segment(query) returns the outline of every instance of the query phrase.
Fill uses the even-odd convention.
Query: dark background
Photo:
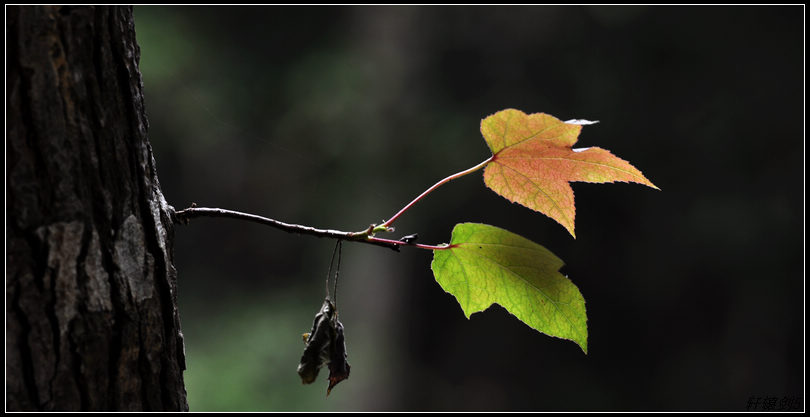
[[[478,129],[481,118],[505,108],[602,121],[583,130],[578,146],[602,146],[641,169],[662,191],[633,184],[575,184],[577,240],[552,219],[503,199],[485,187],[480,172],[447,184],[400,218],[394,238],[418,231],[422,243],[446,243],[456,222],[483,222],[511,230],[547,247],[568,263],[564,270],[585,296],[588,311],[589,355],[572,342],[538,334],[497,305],[466,320],[456,300],[437,285],[430,270],[431,252],[412,249],[399,253],[368,245],[344,244],[338,303],[346,333],[351,375],[325,399],[326,372],[311,386],[303,386],[295,370],[304,346],[301,339],[319,308],[333,242],[232,220],[200,219],[175,231],[179,295],[188,364],[186,378],[190,410],[745,410],[753,398],[797,399],[804,406],[804,128],[803,7],[148,7],[134,9],[152,144],[165,197],[178,209],[191,204],[234,209],[317,227],[357,231],[388,217],[438,179],[481,162],[490,155]]]

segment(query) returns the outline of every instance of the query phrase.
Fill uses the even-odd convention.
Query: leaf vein
[[[557,160],[589,164],[600,166],[616,170],[625,173],[634,177],[643,179],[648,182],[644,176],[635,173],[615,166],[604,163],[574,159],[555,157],[543,157],[521,156],[516,156],[512,157],[506,156],[508,157],[500,157],[501,160],[506,159],[530,159]]]
[[[462,306],[462,310],[466,313],[464,314],[467,315],[467,310],[469,306],[471,297],[470,282],[468,275],[465,268],[464,269],[464,264],[460,257],[452,250],[450,250],[450,254],[454,256],[458,263],[465,281],[467,291],[466,306]]]
[[[570,305],[573,303],[558,302],[554,300],[541,289],[504,265],[492,258],[483,254],[476,254],[476,255],[493,263],[499,266],[504,270],[537,290],[540,294],[550,302],[551,302],[560,315],[562,315],[568,323],[571,329],[576,332],[576,327],[563,309],[560,308],[559,305]],[[531,311],[534,311],[533,307]]]
[[[527,137],[520,140],[508,146],[508,148],[512,148],[532,139],[541,134],[555,127],[554,123],[550,124],[550,125],[531,134]],[[504,146],[499,153],[504,149],[506,149],[505,142],[504,138]],[[511,121],[511,116],[510,119]]]
[[[545,197],[549,199],[557,210],[568,223],[572,223],[571,221],[556,201],[531,178],[517,170],[509,166],[504,164],[499,165],[506,167],[515,172],[521,176],[525,178],[539,190]],[[497,163],[497,160],[492,162]],[[533,194],[536,195],[537,193]]]

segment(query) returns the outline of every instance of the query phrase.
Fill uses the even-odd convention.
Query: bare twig
[[[217,208],[196,207],[193,203],[191,207],[174,212],[174,219],[176,223],[187,224],[190,219],[201,217],[210,217],[229,218],[249,221],[273,227],[291,233],[305,234],[323,238],[339,239],[344,241],[364,243],[385,247],[398,251],[400,246],[417,246],[404,242],[379,239],[369,235],[369,231],[372,227],[365,231],[359,232],[350,232],[328,229],[320,229],[308,226],[287,223],[261,216],[235,211]]]

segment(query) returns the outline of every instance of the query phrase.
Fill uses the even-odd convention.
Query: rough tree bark
[[[131,7],[7,7],[7,47],[6,342],[7,408],[13,410],[188,410],[183,380],[184,350],[176,299],[176,272],[173,266],[173,210],[162,196],[147,135],[139,61]]]

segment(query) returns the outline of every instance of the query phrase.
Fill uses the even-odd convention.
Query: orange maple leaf
[[[539,113],[528,115],[516,109],[505,109],[481,120],[481,132],[493,154],[491,161],[487,164],[484,174],[485,184],[501,196],[547,215],[561,224],[575,237],[574,226],[575,210],[574,195],[569,182],[574,181],[597,183],[619,182],[635,182],[657,189],[640,171],[627,162],[598,147],[572,149],[582,128],[583,121],[563,122],[549,114]]]

